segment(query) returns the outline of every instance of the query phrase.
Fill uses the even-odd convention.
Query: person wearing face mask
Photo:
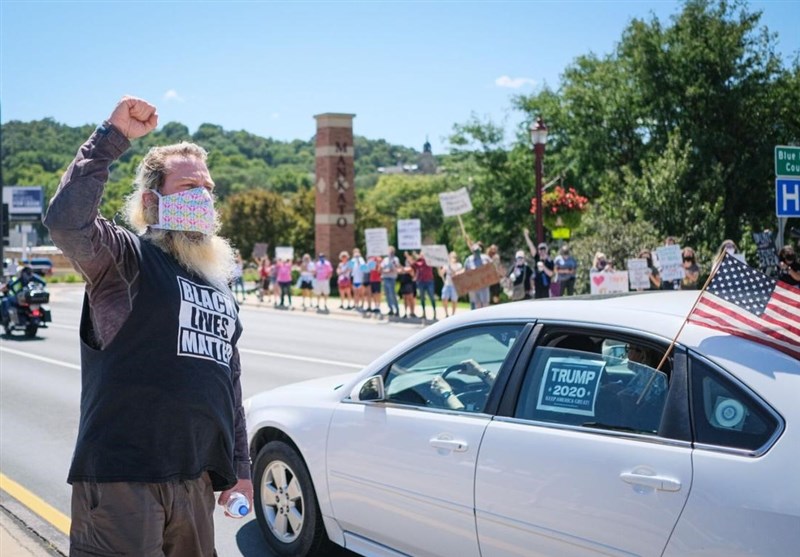
[[[142,99],[123,97],[107,120],[85,142],[63,176],[44,219],[54,242],[87,281],[80,331],[82,380],[80,424],[67,481],[72,485],[70,556],[113,555],[214,556],[214,491],[222,492],[216,502],[223,506],[234,491],[245,495],[252,505],[253,494],[240,380],[241,367],[237,343],[242,331],[237,305],[228,286],[235,264],[235,253],[228,241],[217,235],[219,224],[212,194],[214,184],[206,165],[206,150],[189,142],[151,148],[140,163],[124,213],[134,233],[100,216],[98,210],[111,164],[125,153],[132,140],[146,135],[157,126],[157,108]]]
[[[795,250],[792,246],[788,245],[781,248],[778,254],[779,264],[779,274],[778,279],[792,286],[796,287],[800,286],[800,262],[798,262]]]
[[[513,288],[511,297],[512,301],[526,300],[531,298],[531,282],[534,272],[527,263],[525,257],[525,252],[519,249],[515,256],[515,263],[508,275],[512,282]]]
[[[662,280],[658,269],[655,267],[650,250],[644,249],[639,252],[638,258],[645,259],[647,265],[650,284],[649,290],[657,290],[661,289]]]
[[[479,242],[474,242],[471,247],[472,254],[466,258],[463,265],[465,270],[474,270],[486,264],[492,263],[491,259],[486,255],[482,253],[482,244]],[[489,287],[485,287],[469,292],[469,297],[471,309],[477,309],[489,306],[490,296],[490,291]]]
[[[721,257],[722,255],[726,253],[731,256],[736,256],[738,250],[736,245],[734,241],[729,239],[725,239],[722,243],[719,248],[717,254],[717,258]]]

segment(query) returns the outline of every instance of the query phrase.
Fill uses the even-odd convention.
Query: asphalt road
[[[31,340],[17,335],[0,337],[0,472],[8,483],[18,484],[26,496],[41,499],[32,513],[41,520],[41,533],[59,549],[66,552],[66,537],[62,534],[70,512],[70,489],[65,480],[78,427],[80,383],[78,328],[83,288],[76,285],[54,285],[51,289],[51,306],[54,322]],[[243,368],[242,384],[244,397],[291,382],[357,370],[381,353],[417,331],[422,326],[375,319],[364,319],[348,314],[334,312],[328,315],[299,311],[283,311],[259,306],[249,300],[240,311],[244,332],[239,344]],[[238,520],[226,518],[219,508],[215,517],[217,548],[220,557],[270,556],[254,517]]]

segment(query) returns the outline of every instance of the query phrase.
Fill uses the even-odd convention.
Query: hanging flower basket
[[[583,214],[587,209],[589,203],[588,198],[579,195],[573,187],[566,189],[557,185],[552,191],[545,192],[542,197],[543,213],[543,222],[546,227],[551,230],[555,228],[565,228],[574,229],[579,225]],[[536,215],[536,200],[534,196],[531,201],[531,214]]]

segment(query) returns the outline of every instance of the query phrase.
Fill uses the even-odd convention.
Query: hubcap
[[[262,508],[269,527],[278,540],[289,544],[298,538],[303,527],[305,506],[301,487],[293,470],[285,463],[281,461],[274,461],[269,464],[264,473],[261,485],[261,494]]]

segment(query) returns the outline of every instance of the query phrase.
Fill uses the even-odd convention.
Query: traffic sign
[[[787,176],[789,177],[800,176],[800,147],[794,146],[775,146],[775,173],[777,177]]]
[[[800,179],[792,179],[778,178],[776,181],[776,213],[778,217],[800,217]]]

